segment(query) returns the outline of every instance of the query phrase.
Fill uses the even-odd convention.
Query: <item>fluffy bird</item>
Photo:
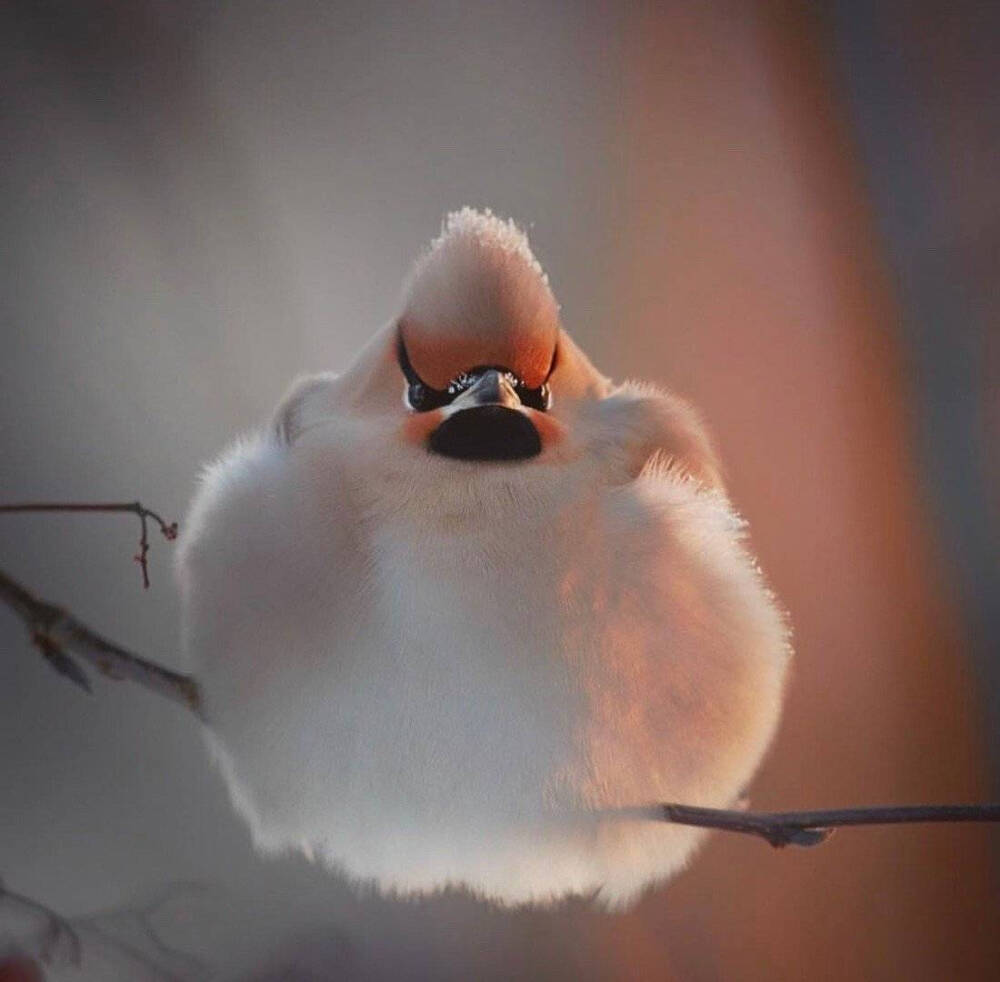
[[[744,526],[726,498],[716,457],[697,414],[683,400],[647,385],[613,383],[598,371],[564,331],[552,291],[521,230],[490,212],[456,211],[411,272],[398,317],[378,333],[346,372],[305,377],[292,386],[268,426],[236,443],[206,470],[189,515],[178,555],[186,650],[203,692],[208,739],[236,807],[263,851],[295,850],[388,892],[415,893],[457,885],[504,904],[545,903],[583,891],[619,908],[684,865],[703,832],[649,820],[641,806],[663,800],[731,807],[761,760],[777,723],[789,649],[785,621],[745,544]]]

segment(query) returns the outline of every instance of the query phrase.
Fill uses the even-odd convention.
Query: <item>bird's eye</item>
[[[427,390],[425,386],[419,382],[409,384],[407,391],[407,401],[410,407],[416,411],[421,411],[427,398]]]
[[[411,364],[400,333],[397,342],[397,356],[399,365],[407,383],[405,395],[405,402],[414,412],[426,412],[440,407],[450,402],[455,394],[434,389],[422,381]]]
[[[454,394],[433,389],[421,381],[408,381],[405,398],[406,404],[415,412],[425,412],[439,408],[451,402],[454,398]]]
[[[524,405],[539,411],[547,411],[551,406],[551,392],[548,384],[544,383],[536,388],[527,388],[523,383],[519,383],[517,390],[518,395]]]

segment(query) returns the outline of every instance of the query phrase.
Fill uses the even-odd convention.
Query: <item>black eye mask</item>
[[[495,370],[505,375],[523,405],[539,411],[547,411],[551,404],[551,396],[548,380],[555,366],[555,356],[546,381],[536,388],[530,388],[514,373],[503,366],[487,365],[477,366],[460,374],[450,381],[444,390],[436,389],[426,384],[418,375],[410,362],[401,333],[397,337],[397,353],[399,365],[408,385],[406,397],[408,405],[416,412],[426,412],[448,405],[469,388],[473,386],[486,371]]]

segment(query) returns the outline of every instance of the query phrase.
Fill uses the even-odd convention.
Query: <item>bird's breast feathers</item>
[[[182,555],[189,646],[205,695],[216,749],[235,800],[264,848],[302,847],[353,873],[405,891],[461,882],[508,901],[545,900],[572,890],[602,889],[609,904],[624,900],[683,861],[697,836],[689,830],[594,816],[601,810],[670,799],[727,806],[755,767],[774,729],[784,669],[785,627],[742,541],[741,527],[722,494],[707,490],[675,467],[652,464],[629,480],[607,466],[616,455],[601,439],[556,463],[475,467],[398,449],[376,452],[386,430],[343,419],[318,428],[292,448],[268,434],[237,446],[206,478]]]

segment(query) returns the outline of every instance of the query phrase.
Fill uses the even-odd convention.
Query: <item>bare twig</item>
[[[141,534],[139,544],[139,551],[134,558],[141,568],[144,589],[149,587],[147,556],[149,551],[148,530],[148,519],[157,523],[163,536],[168,540],[173,540],[177,537],[178,527],[176,522],[169,523],[158,514],[137,501],[122,503],[21,503],[0,505],[0,513],[85,512],[121,513],[125,512],[138,515],[141,525]]]
[[[669,803],[655,806],[654,816],[672,823],[757,835],[777,849],[788,845],[813,846],[824,842],[837,827],[915,823],[970,822],[1000,822],[1000,804],[954,805],[928,805],[839,809],[792,812],[747,812],[715,809]]]
[[[89,691],[89,685],[82,671],[69,656],[70,651],[108,677],[120,680],[129,680],[183,705],[201,717],[200,695],[196,681],[190,676],[178,673],[135,655],[89,628],[64,609],[37,598],[23,586],[0,570],[0,598],[20,616],[27,626],[32,640],[52,667]]]
[[[79,935],[69,921],[41,903],[23,895],[8,890],[0,879],[0,902],[4,902],[30,916],[40,918],[45,924],[40,943],[40,957],[44,963],[49,964],[53,962],[61,945],[67,943],[69,950],[69,961],[74,966],[79,967],[81,963],[82,947]]]
[[[79,928],[147,968],[154,968],[166,978],[192,982],[211,976],[208,966],[198,957],[168,945],[162,938],[153,921],[163,907],[178,898],[196,893],[204,895],[208,892],[205,885],[199,882],[179,881],[168,884],[145,903],[134,907],[118,908],[97,912],[74,920]],[[149,948],[151,952],[142,952],[141,947]]]
[[[1000,804],[874,807],[791,812],[754,812],[697,807],[673,802],[646,807],[608,810],[611,813],[758,836],[777,849],[788,845],[811,846],[824,842],[837,827],[915,823],[968,822],[1000,822]],[[132,680],[152,691],[177,701],[202,718],[199,688],[193,677],[171,671],[136,655],[101,636],[61,608],[41,600],[0,570],[0,598],[19,614],[27,625],[33,642],[53,669],[90,692],[89,680],[67,653],[67,648],[111,678]],[[139,516],[142,526],[139,554],[135,558],[142,568],[144,585],[148,587],[146,556],[148,551],[147,518],[156,521],[167,540],[177,537],[177,523],[169,523],[138,502],[86,504],[34,504],[0,505],[0,512],[130,512]]]
[[[120,908],[71,919],[62,916],[41,902],[6,889],[0,880],[0,978],[8,978],[3,973],[11,954],[21,959],[20,964],[37,967],[37,962],[56,969],[70,965],[76,968],[94,967],[94,957],[107,969],[109,953],[119,968],[130,969],[130,979],[138,968],[143,979],[161,979],[165,982],[192,982],[197,979],[207,979],[211,974],[200,958],[169,946],[161,937],[152,921],[162,907],[180,892],[204,891],[199,884],[173,884],[161,891],[159,897],[138,908]]]

